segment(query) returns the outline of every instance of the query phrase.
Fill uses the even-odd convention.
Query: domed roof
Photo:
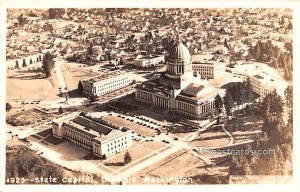
[[[191,58],[190,52],[189,51],[187,47],[181,42],[179,42],[177,46],[176,46],[171,50],[169,55],[169,59],[175,59],[186,60],[190,60]]]

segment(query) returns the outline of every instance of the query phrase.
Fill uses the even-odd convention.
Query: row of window
[[[125,143],[121,143],[117,145],[113,146],[109,148],[107,148],[108,153],[110,150],[116,149],[115,150],[120,148],[122,145],[122,147],[127,146],[127,141],[123,142]],[[118,147],[118,148],[117,149],[117,147]]]
[[[114,84],[118,82],[126,81],[130,81],[130,78],[129,77],[125,77],[125,78],[115,80],[115,78],[113,81],[101,84],[97,85],[97,87],[104,87],[109,85]]]
[[[123,142],[124,138],[126,141],[126,137],[124,137],[120,138],[122,139],[114,140],[114,144],[116,144],[120,142]],[[108,148],[111,144],[112,147],[113,143],[113,142],[109,143],[107,145]]]
[[[69,138],[75,139],[75,140],[79,141],[84,144],[87,145],[91,146],[92,144],[92,139],[84,134],[78,132],[73,130],[67,129],[66,130],[66,136]]]
[[[187,103],[178,102],[178,108],[181,110],[193,113],[196,112],[196,107],[195,106],[186,104]]]
[[[102,91],[104,90],[111,89],[109,90],[114,90],[120,87],[122,87],[131,83],[130,82],[129,80],[126,81],[118,83],[116,83],[110,86],[111,87],[105,86],[106,87],[98,86],[96,87],[96,91],[97,93]]]
[[[204,66],[194,65],[191,67],[196,68],[200,69],[198,68],[202,69],[205,69],[210,70],[214,68],[211,66]]]

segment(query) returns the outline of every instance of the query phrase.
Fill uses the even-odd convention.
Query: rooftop
[[[193,84],[189,84],[186,88],[182,90],[183,93],[193,96],[197,96],[198,93],[203,89],[204,89],[204,85],[203,85],[192,83]]]
[[[101,122],[101,119],[97,119],[97,118],[86,115],[80,115],[76,117],[74,119],[64,123],[68,125],[76,128],[88,134],[94,136],[92,137],[98,141],[102,142],[109,139],[119,135],[122,134],[128,130],[122,129],[118,130],[118,129],[111,127]]]
[[[100,82],[100,81],[112,78],[116,78],[114,77],[128,73],[130,72],[122,71],[114,71],[112,72],[111,72],[100,75],[84,80],[82,81],[85,82],[89,82],[93,84],[94,83]]]

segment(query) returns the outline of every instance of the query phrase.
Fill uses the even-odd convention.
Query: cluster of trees
[[[293,88],[290,84],[286,89],[284,93],[285,94],[286,102],[288,109],[290,110],[292,109],[293,101]]]
[[[48,18],[51,19],[55,19],[62,18],[65,12],[65,9],[61,8],[49,8],[48,13]]]
[[[277,93],[275,89],[271,94],[267,95],[262,101],[258,103],[258,109],[259,111],[262,115],[265,121],[269,122],[273,122],[275,120],[281,119],[282,117],[284,104],[281,97]]]
[[[229,175],[288,175],[292,173],[292,134],[292,123],[290,122],[286,125],[281,121],[270,123],[266,123],[262,126],[268,128],[262,134],[253,144],[246,146],[246,150],[253,150],[257,152],[259,150],[270,150],[270,153],[266,155],[258,155],[256,152],[252,155],[247,155],[233,156],[230,162],[229,171]]]
[[[53,58],[55,57],[49,52],[45,53],[45,54],[42,61],[42,67],[44,74],[45,72],[46,78],[47,78],[51,76],[51,70],[54,66],[54,63],[55,65]]]
[[[23,14],[20,14],[17,18],[19,26],[22,26],[28,22],[28,19],[27,21],[26,16],[25,18]]]
[[[290,43],[285,43],[284,47],[285,47],[286,51],[284,51],[280,48],[277,46],[273,45],[271,40],[267,41],[258,41],[256,45],[254,47],[250,47],[249,52],[250,53],[249,57],[256,60],[257,61],[262,62],[269,63],[270,66],[275,68],[279,68],[283,69],[284,73],[284,77],[288,80],[292,80],[292,72],[293,66],[292,68],[293,55],[292,44]]]
[[[23,120],[22,120],[15,118],[7,118],[6,122],[9,124],[11,124],[13,126],[19,126],[30,125],[34,123],[33,121],[29,119]]]
[[[232,175],[278,175],[288,175],[292,174],[292,151],[293,129],[293,125],[292,114],[290,114],[287,124],[283,121],[282,107],[283,109],[283,103],[279,95],[274,91],[273,93],[263,99],[263,100],[259,106],[261,112],[264,117],[264,122],[262,126],[262,134],[256,137],[255,141],[250,145],[246,146],[246,149],[256,151],[260,149],[269,149],[273,151],[272,153],[265,155],[260,155],[260,156],[256,153],[252,155],[233,156],[229,168],[229,174]]]
[[[93,54],[93,47],[92,49],[93,45],[91,42],[87,49],[86,54],[86,59],[88,60],[92,58]]]
[[[22,67],[26,67],[27,65],[26,61],[24,58],[22,62]],[[36,62],[42,61],[42,59],[41,55],[36,58]],[[15,63],[16,64],[15,67],[16,68],[18,69],[19,67],[20,69],[18,60],[16,60]],[[33,64],[33,62],[32,58],[30,58],[29,63],[29,64]]]
[[[242,82],[238,82],[238,83],[231,86],[232,87],[227,88],[225,96],[223,100],[222,99],[218,93],[215,98],[214,107],[216,111],[218,114],[217,122],[219,122],[219,117],[220,113],[222,113],[224,107],[226,111],[227,116],[232,115],[232,110],[235,105],[242,105],[242,106],[244,110],[244,103],[248,103],[253,101],[254,99],[254,95],[252,86],[250,82],[250,81],[249,77],[246,81]]]
[[[63,169],[60,167],[56,165],[51,163],[45,159],[41,157],[40,157],[28,149],[24,147],[25,148],[20,148],[18,152],[11,153],[7,153],[6,156],[6,177],[9,178],[23,177],[27,179],[28,178],[29,179],[29,183],[33,183],[36,177],[54,177],[58,178],[57,182],[60,182],[63,176]],[[30,182],[31,179],[33,182]]]

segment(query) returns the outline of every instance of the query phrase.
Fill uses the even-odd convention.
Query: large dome
[[[178,41],[178,42],[170,52],[168,58],[167,67],[166,65],[167,71],[167,76],[171,78],[178,78],[178,76],[179,76],[186,75],[184,76],[191,78],[189,77],[193,76],[191,60],[191,55],[189,52],[188,48],[184,45],[183,45],[181,41]]]
[[[191,56],[187,47],[181,42],[171,50],[169,55],[169,59],[174,60],[181,60],[185,61],[186,60],[190,60],[191,58]]]

